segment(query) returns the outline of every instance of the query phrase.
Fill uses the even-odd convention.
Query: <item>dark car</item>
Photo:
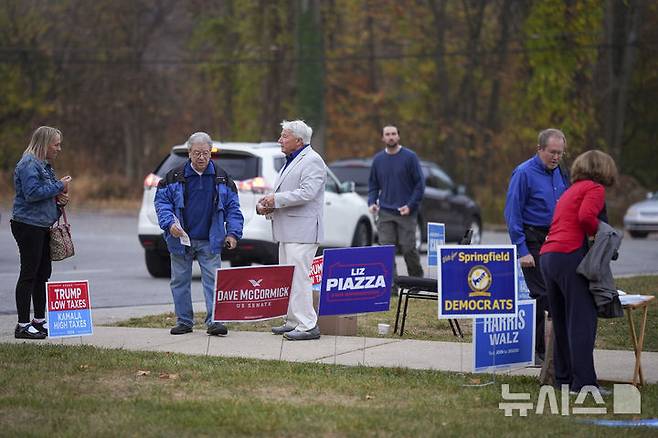
[[[436,222],[446,224],[446,242],[458,242],[469,228],[473,231],[471,244],[481,244],[481,214],[480,209],[476,202],[466,195],[465,186],[455,184],[448,174],[443,171],[437,164],[427,161],[420,161],[421,167],[424,175],[426,187],[419,211],[419,230],[417,230],[417,241],[427,242],[427,222]],[[341,181],[354,181],[356,192],[367,199],[368,193],[368,181],[372,159],[354,159],[337,160],[328,166]]]

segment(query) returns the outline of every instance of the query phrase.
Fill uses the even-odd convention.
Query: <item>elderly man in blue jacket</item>
[[[205,320],[208,335],[226,335],[229,330],[221,323],[211,321],[212,317],[215,273],[220,266],[222,248],[234,249],[242,235],[243,221],[236,186],[225,171],[211,161],[212,139],[205,132],[198,132],[191,135],[187,143],[189,159],[184,165],[170,171],[159,183],[155,198],[155,207],[160,227],[163,231],[171,258],[171,287],[177,320],[177,324],[169,331],[173,335],[190,333],[194,324],[191,294],[192,262],[195,257],[200,265],[207,315]]]

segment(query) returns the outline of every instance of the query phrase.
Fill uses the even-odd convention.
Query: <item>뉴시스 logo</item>
[[[578,393],[574,401],[574,405],[580,405],[570,410],[570,393],[568,385],[562,385],[560,394],[556,396],[556,388],[550,385],[541,385],[534,414],[543,415],[547,404],[549,414],[567,416],[572,415],[600,415],[607,414],[607,408],[598,387],[594,386],[584,386]],[[641,414],[641,395],[638,389],[630,384],[614,384],[613,391],[613,414]],[[519,416],[527,416],[529,411],[533,409],[530,393],[523,392],[517,393],[510,393],[510,384],[501,384],[501,394],[504,401],[499,403],[499,409],[504,410],[505,416],[513,416],[514,411],[518,411]],[[582,407],[590,394],[597,407]],[[558,397],[561,401],[558,407]]]
[[[484,266],[478,265],[471,268],[468,274],[468,284],[472,292],[469,293],[469,297],[479,296],[490,297],[491,293],[487,291],[491,287],[492,281],[492,276],[490,271]]]

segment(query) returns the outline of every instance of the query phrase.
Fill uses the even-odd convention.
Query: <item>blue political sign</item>
[[[457,318],[473,318],[481,316],[512,315],[516,313],[517,294],[516,249],[515,245],[446,245],[438,248],[439,263],[438,274],[438,319]]]
[[[428,222],[427,225],[428,228],[427,233],[428,239],[427,237],[428,246],[427,250],[428,256],[428,267],[438,266],[438,254],[437,249],[439,245],[445,245],[445,225],[442,223],[438,223]]]
[[[528,286],[525,280],[523,272],[519,262],[517,259],[518,288],[518,301],[524,300],[528,300],[532,299],[530,296],[530,291]]]
[[[319,306],[319,316],[388,311],[389,307],[394,265],[395,246],[388,246],[347,248],[337,249],[325,249],[323,256],[322,279]]]
[[[534,364],[535,336],[535,300],[519,301],[517,314],[513,316],[478,318],[474,319],[473,336],[473,372],[484,372],[489,370],[514,366],[525,366]]]

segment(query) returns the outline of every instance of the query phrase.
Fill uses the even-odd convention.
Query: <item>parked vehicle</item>
[[[476,202],[466,195],[466,188],[462,185],[456,185],[447,173],[442,170],[437,164],[427,161],[420,161],[421,167],[424,175],[426,187],[419,211],[419,228],[416,233],[418,246],[423,242],[427,242],[427,222],[436,222],[446,224],[446,242],[457,242],[463,237],[466,230],[470,228],[473,232],[471,244],[481,244],[481,232],[482,226],[480,209]],[[368,192],[368,182],[372,159],[357,158],[340,160],[330,163],[329,166],[341,181],[354,181],[356,190],[367,202]]]
[[[634,204],[629,207],[623,219],[625,228],[633,238],[646,238],[650,232],[658,232],[658,192],[647,193],[647,198],[643,201]]]
[[[236,249],[223,252],[222,259],[230,261],[232,266],[244,266],[254,263],[275,265],[278,261],[278,246],[273,241],[270,221],[255,212],[256,202],[265,194],[271,192],[276,176],[285,163],[285,158],[278,143],[216,143],[212,147],[212,161],[226,170],[236,183],[244,220],[243,237]],[[372,244],[374,226],[365,201],[354,190],[354,184],[349,182],[341,183],[328,168],[325,194],[325,240],[320,244],[322,248],[331,247],[368,246]],[[154,198],[158,182],[172,169],[182,165],[188,158],[187,145],[173,146],[171,151],[144,181],[144,193],[138,221],[138,237],[144,249],[147,270],[154,277],[170,277],[170,263],[169,254],[158,223],[154,205]]]

